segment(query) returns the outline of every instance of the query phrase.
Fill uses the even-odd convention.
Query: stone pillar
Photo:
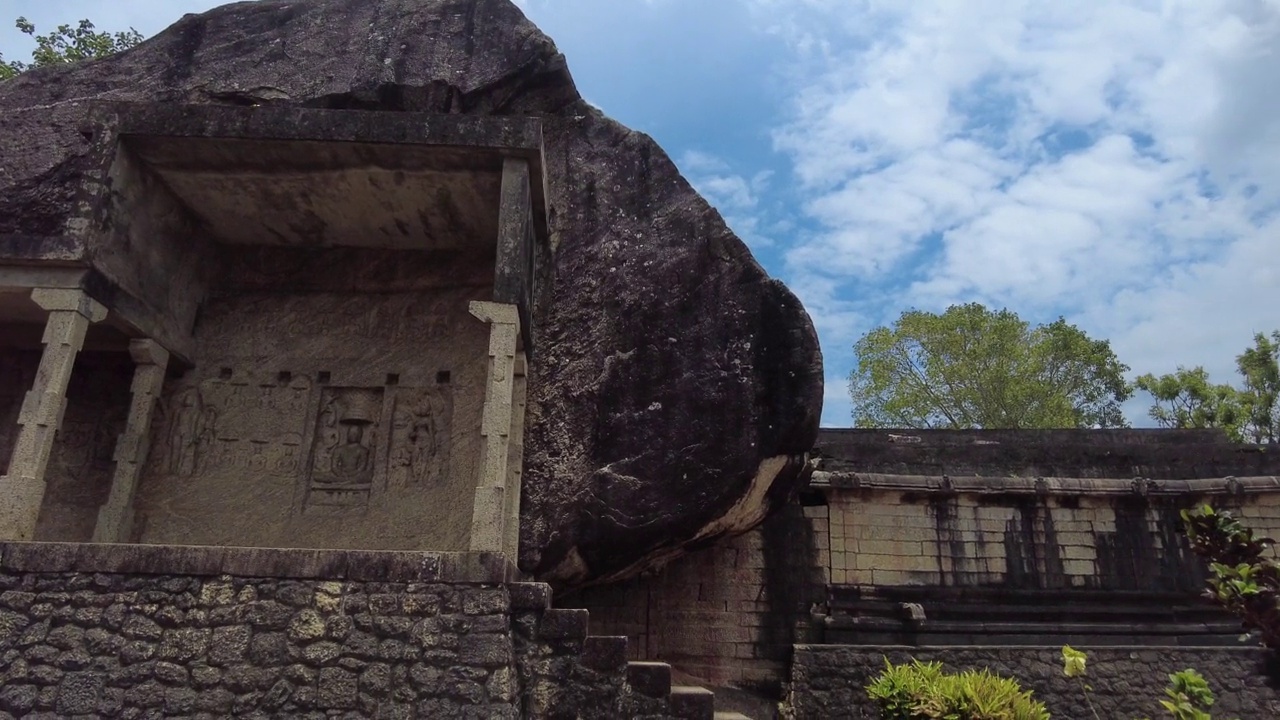
[[[503,553],[514,563],[518,562],[518,556],[520,525],[520,500],[522,488],[523,444],[524,425],[527,391],[527,362],[524,351],[519,351],[515,357],[514,374],[512,386],[513,395],[511,426],[508,443],[509,447],[505,496]]]
[[[475,301],[470,303],[470,313],[491,325],[486,391],[481,424],[481,453],[471,529],[470,550],[480,552],[502,552],[504,548],[504,534],[509,444],[513,413],[513,383],[520,323],[517,308],[510,304]]]
[[[82,347],[89,324],[106,318],[106,308],[87,296],[82,290],[37,288],[32,291],[32,300],[49,312],[43,337],[44,349],[33,387],[25,396],[18,419],[19,429],[7,474],[0,479],[0,539],[26,541],[33,538],[45,490],[45,474],[56,435],[66,407],[66,392],[76,356]]]
[[[109,497],[100,509],[92,542],[107,543],[128,542],[133,520],[133,500],[140,473],[148,455],[151,418],[162,389],[169,356],[169,352],[153,340],[139,339],[130,342],[129,351],[136,365],[131,388],[131,404],[126,427],[117,442],[114,454],[115,470]]]

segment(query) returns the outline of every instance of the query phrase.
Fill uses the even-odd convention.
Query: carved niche
[[[291,478],[299,482],[299,502],[292,503],[299,513],[311,506],[366,507],[372,493],[444,484],[450,472],[453,398],[447,372],[441,372],[434,387],[399,386],[351,387],[327,385],[328,373],[316,373],[314,377],[284,371],[263,379],[224,368],[219,377],[175,386],[158,410],[152,434],[156,440],[149,475],[198,484],[201,478],[236,477]]]

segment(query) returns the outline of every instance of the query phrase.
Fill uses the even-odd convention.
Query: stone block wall
[[[1078,681],[1063,676],[1060,648],[960,647],[950,648],[912,648],[834,645],[799,645],[795,651],[788,701],[793,720],[840,718],[871,720],[880,716],[865,693],[865,685],[883,670],[885,657],[898,664],[914,658],[925,662],[940,661],[950,671],[985,668],[1018,681],[1044,703],[1054,718],[1085,718],[1094,716],[1086,705]],[[1200,649],[1163,648],[1088,648],[1088,682],[1093,688],[1092,701],[1101,718],[1160,717],[1164,712],[1158,704],[1171,672],[1193,667],[1205,676],[1217,698],[1212,714],[1216,717],[1263,718],[1280,717],[1280,692],[1273,687],[1266,652],[1258,648]]]
[[[678,560],[650,576],[588,590],[557,600],[562,604],[589,609],[592,633],[627,636],[632,660],[658,660],[672,664],[678,671],[713,685],[753,688],[775,696],[786,673],[793,644],[811,637],[811,610],[824,601],[827,576],[826,506],[790,505],[754,531]]]
[[[1195,592],[1204,585],[1200,562],[1187,548],[1181,530],[1180,511],[1208,501],[1233,510],[1248,526],[1265,535],[1280,534],[1280,492],[1238,495],[1189,491],[1153,496],[1072,489],[1037,494],[1033,492],[950,491],[923,487],[916,489],[828,489],[829,514],[830,576],[834,584],[885,586],[922,585],[1180,591]]]
[[[51,545],[8,545],[0,563],[0,716],[23,717],[334,717],[520,717],[507,586],[466,558],[416,554],[387,558],[385,554],[303,553],[187,548]]]

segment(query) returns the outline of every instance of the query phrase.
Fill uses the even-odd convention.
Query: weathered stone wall
[[[637,669],[627,662],[626,638],[589,636],[586,610],[553,608],[548,584],[505,582],[515,569],[498,553],[339,551],[45,543],[0,543],[0,718],[143,718],[166,717],[217,718],[577,718],[581,720],[711,720],[715,698],[703,688],[673,688],[670,667],[651,663]]]
[[[1231,509],[1257,531],[1273,535],[1280,530],[1280,456],[1270,447],[1229,443],[1221,431],[1190,430],[934,431],[830,430],[822,432],[816,450],[820,470],[814,474],[814,489],[825,495],[830,508],[830,574],[833,584],[873,586],[981,586],[1195,592],[1203,586],[1202,563],[1190,553],[1182,533],[1181,511],[1208,502]]]
[[[107,546],[8,545],[0,562],[0,711],[21,717],[328,717],[340,712],[352,717],[519,717],[507,587],[499,582],[454,582],[448,578],[489,575],[482,558],[443,554],[362,554]],[[130,568],[129,572],[86,572],[114,567]],[[147,566],[173,569],[156,573],[140,571]]]
[[[709,684],[757,689],[774,696],[786,674],[793,644],[810,638],[811,608],[825,599],[827,554],[826,549],[826,507],[792,504],[755,530],[715,547],[691,554],[646,577],[579,592],[562,599],[560,603],[590,610],[591,629],[594,634],[627,636],[632,659],[658,660],[672,664],[677,670]]]
[[[1063,676],[1060,648],[960,647],[947,649],[827,645],[798,645],[792,666],[789,702],[796,720],[827,718],[873,719],[880,716],[866,696],[865,685],[884,669],[884,657],[898,664],[914,658],[925,662],[940,661],[951,671],[985,668],[1018,680],[1058,718],[1092,718],[1077,681]],[[1088,682],[1093,688],[1092,700],[1101,718],[1155,717],[1164,714],[1159,704],[1170,672],[1193,667],[1206,677],[1218,700],[1213,707],[1213,716],[1249,718],[1280,717],[1280,693],[1268,684],[1266,653],[1262,649],[1088,648]]]
[[[285,251],[278,248],[242,247],[224,251],[224,272],[195,332],[197,366],[167,384],[151,430],[152,451],[138,492],[134,539],[141,542],[274,547],[334,547],[391,550],[465,550],[468,544],[480,449],[479,428],[487,378],[488,325],[468,313],[468,301],[492,297],[492,261],[456,253],[344,248]]]
[[[994,585],[1021,588],[1074,588],[1195,592],[1203,586],[1202,564],[1187,548],[1181,530],[1180,511],[1208,501],[1231,509],[1255,531],[1273,536],[1280,532],[1280,490],[1239,496],[1190,492],[1148,497],[1131,494],[1090,494],[1088,489],[1053,494],[906,490],[829,490],[830,576],[833,583],[882,586],[919,585],[973,586]]]

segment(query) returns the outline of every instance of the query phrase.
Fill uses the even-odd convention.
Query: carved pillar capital
[[[83,290],[62,288],[34,288],[31,295],[32,300],[43,309],[51,312],[70,311],[83,316],[91,322],[99,322],[105,319],[107,312],[106,307],[89,297]]]

